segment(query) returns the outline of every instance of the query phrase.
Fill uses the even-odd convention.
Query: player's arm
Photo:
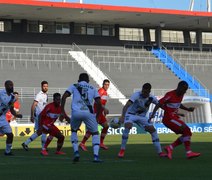
[[[158,109],[161,108],[163,109],[163,105],[161,103],[157,103],[159,104],[156,104],[150,117],[148,121],[150,122],[152,118],[154,118],[155,115]]]
[[[102,107],[104,111],[104,115],[105,115],[109,114],[109,111],[103,104]]]
[[[31,122],[35,123],[34,122],[34,117],[35,107],[36,107],[38,103],[39,102],[34,100],[31,106],[31,117],[30,118]]]
[[[71,96],[71,93],[69,91],[65,91],[65,92],[62,97],[61,104],[61,114],[63,117],[64,118],[65,118],[67,122],[70,122],[70,119],[67,115],[65,111],[65,109],[66,99]]]
[[[134,103],[130,100],[129,99],[125,105],[122,110],[122,114],[120,118],[120,122],[123,123],[124,122],[124,118],[128,108]]]
[[[47,114],[49,110],[48,105],[46,106],[45,107],[41,112],[38,117],[38,124],[39,130],[42,125],[43,120],[45,116],[45,114]]]
[[[180,109],[186,110],[187,111],[192,112],[196,109],[193,107],[188,107],[190,108],[185,107],[182,103],[180,106]]]
[[[94,98],[96,105],[96,116],[97,122],[100,115],[102,106],[100,97],[95,97],[97,98]]]
[[[59,116],[59,121],[62,122],[63,122],[64,118],[68,124],[69,122],[70,124],[70,119],[67,115],[67,114],[64,115],[65,112]],[[67,119],[67,117],[68,117],[68,118]]]
[[[22,118],[22,114],[15,113],[17,112],[14,110],[14,106],[11,106],[10,109],[11,114],[16,117],[18,118]]]

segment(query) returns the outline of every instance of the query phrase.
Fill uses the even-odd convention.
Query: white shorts
[[[84,122],[86,126],[86,129],[93,133],[96,132],[98,132],[98,124],[96,120],[96,115],[94,114],[92,114],[88,112],[72,112],[71,121],[70,125],[73,130],[77,130],[79,129],[82,122]]]
[[[135,115],[129,114],[127,114],[125,115],[124,124],[127,123],[135,123],[140,127],[146,128],[144,127],[148,126],[152,126],[153,124],[148,122],[148,118],[146,117]]]
[[[12,130],[9,124],[6,120],[6,118],[3,122],[1,118],[0,122],[1,120],[0,125],[0,134],[2,135],[12,133]]]

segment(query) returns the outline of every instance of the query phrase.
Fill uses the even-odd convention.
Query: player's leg
[[[87,130],[85,136],[84,135],[83,139],[79,145],[80,148],[84,151],[88,151],[86,145],[85,144],[87,140],[88,140],[91,135],[91,132]]]
[[[22,144],[23,149],[27,151],[29,150],[28,145],[33,141],[39,136],[42,134],[42,130],[40,129],[39,129],[33,134],[23,143]]]
[[[120,158],[124,157],[125,149],[126,149],[126,145],[128,140],[130,129],[132,128],[133,122],[134,121],[136,121],[136,116],[132,115],[126,115],[124,121],[124,130],[122,136],[121,148],[118,154],[119,159]]]
[[[180,121],[177,119],[164,119],[163,122],[163,124],[177,134],[182,134],[182,130],[181,125],[182,127],[182,121]],[[171,159],[172,159],[172,153],[175,147],[180,146],[178,145],[182,144],[183,140],[182,142],[182,137],[181,139],[180,137],[176,139],[173,143],[169,145],[164,148],[167,153],[168,158]]]
[[[86,117],[84,120],[84,124],[85,123],[87,129],[91,132],[92,136],[92,141],[93,149],[94,161],[92,162],[102,162],[99,158],[99,151],[100,139],[98,131],[98,126],[95,115],[90,113],[86,114],[87,119]]]
[[[7,155],[13,155],[13,153],[11,151],[13,139],[13,135],[12,130],[8,122],[6,121],[5,120],[5,124],[0,127],[0,134],[5,134],[7,136],[6,141],[6,148],[4,154]]]
[[[47,134],[43,133],[42,132],[41,139],[41,144],[43,148],[44,146],[44,145],[47,139]]]
[[[182,123],[182,127],[181,125],[182,131],[182,141],[183,141],[186,152],[186,155],[188,159],[189,159],[200,156],[202,154],[198,152],[192,152],[190,145],[191,143],[191,139],[192,133],[189,127],[183,122]]]
[[[46,140],[45,145],[44,143],[44,147],[42,147],[42,149],[41,154],[44,155],[48,155],[47,149],[49,144],[50,144],[53,139],[54,136],[50,135],[49,135]]]
[[[167,154],[171,154],[173,149],[179,145],[183,143],[184,143],[185,148],[186,150],[186,154],[188,158],[191,158],[200,156],[200,153],[195,153],[191,151],[190,145],[190,141],[192,134],[190,128],[182,121],[178,119],[173,119],[169,121],[168,121],[165,123],[164,124],[173,131],[177,134],[182,134],[182,136],[178,138],[170,145],[166,147],[165,146],[165,150],[169,153]]]
[[[152,140],[154,146],[158,155],[161,157],[167,157],[167,154],[163,152],[162,151],[161,145],[160,142],[157,131],[156,130],[154,126],[152,125],[148,125],[144,127],[146,131],[150,133]]]
[[[6,142],[5,156],[6,155],[13,155],[11,151],[13,139],[13,133],[12,132],[10,133],[5,133],[7,137]]]
[[[105,144],[104,146],[104,141],[105,137],[107,134],[107,133],[109,126],[107,122],[107,120],[105,116],[103,114],[102,116],[101,114],[100,119],[98,123],[103,127],[101,132],[100,139],[100,148],[105,149],[103,150],[108,150],[108,148]]]
[[[47,135],[44,133],[42,133],[41,138],[41,147],[43,148],[46,141],[46,139]],[[34,118],[35,124],[35,130],[37,131],[39,128],[39,122],[38,117],[36,117]]]
[[[78,162],[80,157],[78,147],[78,139],[77,132],[80,126],[82,121],[81,116],[81,114],[79,113],[74,112],[73,114],[72,112],[71,123],[70,121],[71,128],[71,132],[72,132],[70,140],[71,140],[72,146],[74,151],[74,155],[73,162]]]
[[[65,154],[65,153],[61,151],[62,145],[63,147],[64,139],[66,137],[64,137],[58,128],[54,125],[53,126],[51,129],[50,135],[53,137],[56,137],[58,139],[57,144],[57,146],[55,154],[61,155]]]

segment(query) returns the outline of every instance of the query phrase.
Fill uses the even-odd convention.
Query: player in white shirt
[[[47,90],[48,92],[48,82],[46,81],[42,81],[41,84],[41,91],[36,95],[31,107],[31,116],[30,118],[31,122],[35,123],[34,129],[37,131],[39,127],[39,121],[38,123],[39,118],[38,118],[40,113],[45,107],[47,105],[48,99]],[[37,137],[37,133],[34,133],[34,134],[23,143],[22,142],[22,146],[27,152],[28,150],[28,144],[35,140],[38,136]],[[42,149],[46,141],[46,134],[43,133],[41,137],[41,141],[42,147]]]
[[[157,98],[154,96],[150,95],[151,88],[151,84],[147,83],[145,83],[142,88],[142,92],[135,92],[130,98],[126,104],[123,108],[122,113],[122,117],[121,115],[120,120],[123,124],[124,121],[124,126],[125,128],[123,132],[122,138],[122,142],[120,151],[118,155],[119,158],[123,158],[124,156],[126,146],[128,139],[129,132],[132,127],[133,123],[136,123],[139,127],[143,127],[145,130],[151,134],[153,145],[154,145],[157,152],[160,157],[167,157],[167,154],[163,153],[161,149],[161,145],[160,144],[158,135],[156,130],[152,123],[147,120],[150,120],[146,116],[147,113],[150,105],[152,103],[156,105],[158,102]]]
[[[93,162],[101,162],[101,160],[99,160],[99,148],[100,140],[98,130],[98,125],[97,120],[100,114],[101,107],[101,103],[100,98],[98,91],[94,87],[89,84],[89,78],[88,74],[84,73],[80,73],[78,83],[71,85],[66,91],[63,95],[61,105],[62,109],[62,113],[64,117],[67,116],[64,109],[66,101],[66,97],[67,98],[72,95],[72,102],[71,106],[72,114],[70,122],[72,134],[71,135],[71,141],[73,146],[74,152],[74,157],[73,162],[78,162],[80,157],[78,149],[78,139],[77,132],[79,129],[82,122],[84,122],[86,126],[86,129],[90,131],[92,135],[92,142],[93,146],[94,160]],[[97,111],[95,115],[93,112],[93,101],[94,99],[97,105]]]
[[[5,89],[0,91],[0,134],[4,135],[5,133],[7,137],[6,142],[5,156],[6,155],[13,155],[11,151],[12,144],[13,140],[13,135],[12,130],[7,120],[6,119],[6,114],[9,109],[12,114],[13,115],[18,118],[22,118],[22,114],[17,114],[15,110],[14,109],[14,103],[17,99],[15,95],[13,93],[13,82],[10,80],[6,80],[4,86],[5,84]]]

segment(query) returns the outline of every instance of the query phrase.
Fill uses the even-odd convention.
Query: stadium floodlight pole
[[[193,11],[194,4],[194,0],[190,0],[190,4],[189,9],[191,11]]]
[[[206,0],[207,6],[207,12],[211,12],[211,0]],[[191,11],[193,11],[194,5],[194,0],[190,0],[190,4],[189,9]]]
[[[211,12],[211,1],[209,0],[207,0],[207,12]]]

